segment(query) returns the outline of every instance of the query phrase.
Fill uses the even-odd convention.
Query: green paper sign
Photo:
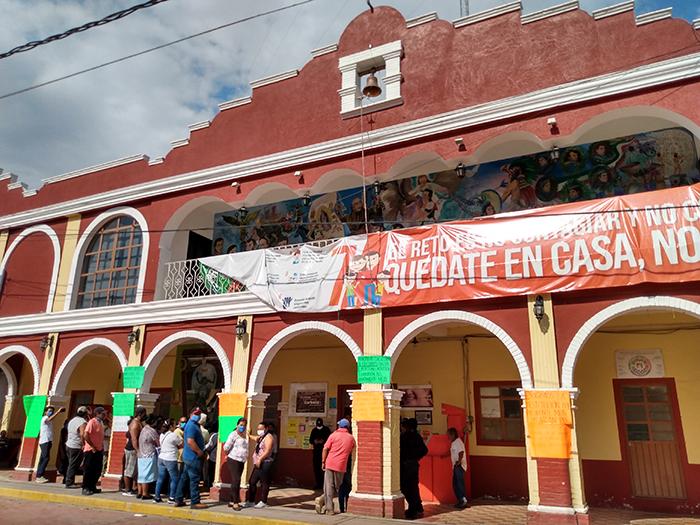
[[[132,393],[118,393],[114,394],[113,411],[114,416],[134,416],[136,394]]]
[[[363,384],[389,384],[391,381],[391,358],[388,356],[360,356],[357,363],[358,369],[358,383]]]
[[[218,420],[219,426],[219,441],[224,444],[231,432],[235,430],[239,419],[243,418],[243,416],[219,416]]]
[[[141,388],[144,379],[145,371],[145,367],[141,366],[129,366],[125,367],[123,375],[124,379],[123,383],[125,388],[132,388],[137,389]]]
[[[23,397],[23,401],[26,418],[24,433],[24,437],[37,438],[40,432],[41,420],[43,416],[47,400],[47,396],[43,395],[28,395]]]

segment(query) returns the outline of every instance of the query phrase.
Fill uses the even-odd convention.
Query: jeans
[[[82,488],[85,490],[95,491],[97,483],[101,475],[103,454],[103,451],[91,451],[85,453],[84,470]]]
[[[158,459],[158,475],[155,492],[155,498],[158,499],[161,497],[163,484],[165,483],[166,474],[169,478],[169,485],[168,498],[175,498],[179,476],[177,465],[177,461],[169,461]]]
[[[200,503],[199,483],[202,469],[201,459],[195,458],[194,460],[188,461],[184,461],[184,465],[183,472],[179,479],[175,497],[178,502],[182,502],[184,498],[184,489],[185,485],[189,484],[191,501],[192,505]]]
[[[64,479],[64,483],[66,487],[73,485],[75,481],[75,476],[81,461],[82,455],[81,449],[66,447],[68,461],[68,465],[66,474]]]
[[[376,286],[373,282],[364,286],[364,296],[365,304],[370,304],[374,306],[379,306],[380,302],[379,298],[376,293]]]
[[[36,477],[39,478],[43,477],[49,462],[50,455],[50,451],[52,447],[52,442],[48,441],[39,445],[41,452],[40,458],[36,473]]]
[[[458,504],[466,500],[466,496],[464,476],[465,472],[461,465],[454,465],[453,468],[453,476],[452,480],[453,488]]]

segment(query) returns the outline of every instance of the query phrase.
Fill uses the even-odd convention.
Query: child
[[[449,438],[451,442],[450,451],[451,460],[453,465],[453,480],[452,478],[453,487],[457,500],[455,507],[462,509],[469,507],[466,496],[465,489],[464,476],[467,468],[465,447],[463,442],[459,437],[456,428],[449,428],[447,432]]]

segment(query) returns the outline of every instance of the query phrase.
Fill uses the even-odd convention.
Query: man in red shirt
[[[347,419],[343,418],[338,423],[338,429],[329,437],[324,446],[322,454],[322,467],[325,472],[324,477],[324,491],[322,495],[315,500],[315,508],[317,513],[322,514],[324,513],[334,515],[334,508],[333,499],[337,494],[342,482],[347,466],[349,457],[355,446],[355,440],[349,431],[350,423]]]
[[[103,422],[105,415],[105,411],[103,407],[99,406],[94,409],[94,417],[88,421],[84,431],[84,471],[82,487],[82,494],[88,496],[102,491],[96,487],[101,474],[103,461],[104,427]]]

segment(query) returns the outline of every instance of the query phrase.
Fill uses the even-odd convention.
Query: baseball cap
[[[339,428],[348,428],[350,427],[350,423],[348,419],[344,418],[339,421],[338,420],[338,424]]]

